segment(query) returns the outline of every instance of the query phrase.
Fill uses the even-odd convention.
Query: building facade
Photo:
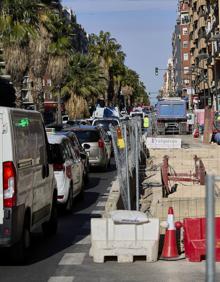
[[[173,59],[171,58],[169,58],[167,65],[167,70],[164,74],[163,79],[162,96],[165,97],[171,97],[176,96],[175,93],[174,80],[174,76]]]
[[[172,39],[173,54],[174,76],[174,80],[175,90],[176,96],[185,97],[191,96],[193,94],[192,83],[191,68],[190,70],[191,64],[190,41],[190,18],[189,13],[190,9],[189,0],[179,0],[178,7],[178,14],[176,23],[175,28]]]

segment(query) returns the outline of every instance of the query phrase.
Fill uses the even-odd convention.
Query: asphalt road
[[[91,217],[97,217],[100,212],[104,210],[104,205],[107,199],[109,187],[117,174],[113,165],[109,171],[100,173],[96,172],[91,173],[90,182],[85,192],[85,198],[83,202],[76,202],[73,213],[69,215],[61,213],[59,217],[59,227],[57,235],[51,239],[46,240],[40,232],[34,234],[31,248],[29,264],[22,266],[12,266],[6,261],[3,253],[0,253],[0,282],[117,282],[121,281],[128,282],[189,282],[191,281],[196,282],[205,281],[205,262],[197,263],[190,263],[183,259],[175,261],[164,261],[160,260],[154,263],[147,263],[141,258],[136,258],[134,263],[126,264],[120,264],[115,260],[109,258],[104,264],[96,264],[89,255],[90,243],[90,221]],[[220,281],[220,264],[217,263],[217,281]]]
[[[0,281],[9,282],[45,282],[55,275],[56,276],[64,276],[64,269],[59,274],[59,264],[66,254],[80,251],[83,256],[88,253],[88,245],[84,243],[79,244],[82,239],[89,235],[90,231],[90,218],[96,216],[92,211],[98,212],[104,209],[103,205],[96,207],[99,202],[103,203],[107,198],[105,194],[112,181],[114,180],[116,173],[114,164],[107,172],[98,172],[93,171],[90,175],[90,181],[85,190],[85,196],[83,201],[75,200],[75,207],[72,214],[66,214],[62,212],[59,212],[59,226],[57,235],[50,239],[46,239],[40,231],[32,235],[32,244],[30,252],[29,263],[24,266],[11,266],[6,254],[0,252]],[[52,278],[50,281],[60,281]],[[60,280],[64,282],[73,280]]]

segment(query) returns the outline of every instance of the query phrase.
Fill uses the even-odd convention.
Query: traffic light
[[[158,76],[158,71],[159,71],[158,67],[155,67],[155,75]]]

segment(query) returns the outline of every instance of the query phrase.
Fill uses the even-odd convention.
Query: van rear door
[[[2,171],[3,165],[3,148],[2,144],[3,138],[3,116],[4,115],[0,114],[0,224],[3,224],[3,218],[4,214],[3,207],[3,181],[2,177],[3,173]]]

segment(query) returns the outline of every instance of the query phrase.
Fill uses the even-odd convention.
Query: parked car
[[[54,167],[54,172],[57,183],[58,191],[57,200],[59,204],[64,206],[67,211],[71,211],[73,207],[73,201],[76,196],[79,195],[82,197],[84,192],[84,184],[83,173],[84,169],[83,164],[79,156],[76,155],[70,139],[64,135],[56,134],[48,134],[48,139],[51,149],[53,153]]]
[[[109,135],[111,135],[110,129],[109,128],[110,124],[113,126],[119,126],[120,124],[120,122],[118,118],[97,118],[99,119],[94,119],[92,125],[95,126],[101,126],[106,130]]]
[[[12,258],[15,262],[22,263],[25,259],[26,251],[30,244],[31,232],[42,226],[43,232],[47,235],[55,234],[57,229],[57,186],[53,171],[51,155],[42,119],[40,113],[33,111],[20,110],[10,108],[0,107],[0,209],[0,247],[9,247]]]
[[[108,135],[103,128],[99,127],[91,126],[80,126],[78,127],[72,128],[72,129],[78,138],[81,144],[87,153],[89,157],[89,162],[90,166],[99,167],[101,167],[105,169],[110,165],[111,155],[111,141]]]
[[[60,134],[62,134],[68,137],[71,141],[75,154],[79,159],[80,157],[83,164],[83,175],[85,182],[87,182],[89,178],[89,159],[88,155],[85,150],[80,143],[77,137],[73,131],[72,132],[71,128],[66,128],[65,130],[60,132]]]

